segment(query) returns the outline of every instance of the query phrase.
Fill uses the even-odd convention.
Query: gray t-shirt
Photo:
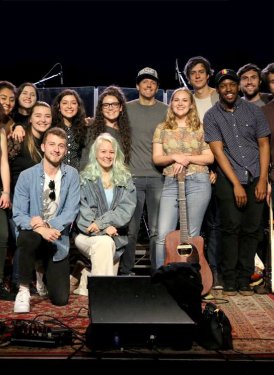
[[[143,177],[160,177],[162,172],[162,171],[155,166],[152,160],[152,143],[153,135],[157,125],[165,121],[168,105],[156,100],[155,104],[150,106],[141,105],[138,99],[126,103],[132,134],[132,148],[130,164],[130,169],[133,176]]]

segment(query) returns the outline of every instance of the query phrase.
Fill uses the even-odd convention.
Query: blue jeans
[[[206,173],[195,173],[186,177],[185,184],[186,205],[187,211],[188,232],[190,237],[199,236],[203,220],[211,195],[211,185],[209,179],[209,175]],[[179,195],[177,178],[170,177],[166,177],[161,197],[160,206],[158,225],[158,229],[159,233],[156,242],[156,267],[158,268],[164,264],[165,256],[165,237],[170,232],[176,230],[179,218],[179,206],[178,201]]]
[[[121,258],[120,265],[120,274],[129,274],[134,267],[135,261],[135,252],[138,235],[140,227],[140,223],[144,208],[145,201],[146,202],[150,244],[150,257],[152,269],[155,269],[155,243],[158,232],[157,227],[158,216],[160,199],[162,191],[164,176],[158,177],[133,177],[133,180],[136,187],[137,195],[137,203],[135,211],[129,224],[128,235],[128,244]]]

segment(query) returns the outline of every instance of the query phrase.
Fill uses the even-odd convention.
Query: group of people
[[[263,210],[268,191],[268,172],[273,141],[269,142],[273,124],[274,63],[262,71],[272,94],[260,94],[261,71],[255,64],[247,64],[236,72],[230,69],[223,69],[215,75],[215,89],[208,85],[213,73],[209,61],[201,56],[190,58],[185,66],[184,73],[193,90],[183,87],[173,91],[168,106],[155,98],[160,85],[157,70],[147,67],[139,71],[136,78],[136,85],[139,95],[138,99],[128,102],[119,86],[109,86],[100,95],[94,118],[87,118],[82,100],[75,90],[66,89],[57,95],[52,105],[39,101],[37,89],[32,83],[25,83],[17,89],[8,81],[0,81],[1,163],[2,193],[0,199],[0,298],[13,298],[4,285],[4,269],[8,240],[8,225],[12,230],[16,243],[13,265],[13,280],[18,288],[13,311],[21,313],[30,311],[30,286],[36,269],[37,291],[49,296],[53,304],[64,305],[68,303],[71,285],[69,253],[72,237],[79,252],[90,262],[89,275],[133,275],[136,245],[145,204],[147,212],[151,267],[152,272],[165,263],[165,236],[178,227],[179,211],[178,175],[184,170],[188,233],[190,237],[199,236],[204,225],[207,233],[207,258],[214,276],[214,286],[223,288],[224,295],[251,295],[250,278],[254,270],[254,259],[258,244]],[[243,97],[238,96],[241,89]],[[271,101],[260,109],[267,101]]]

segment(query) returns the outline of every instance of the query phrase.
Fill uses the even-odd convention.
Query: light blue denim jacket
[[[61,237],[53,243],[56,245],[57,250],[53,257],[54,262],[64,259],[68,255],[70,243],[69,238],[69,230],[79,211],[80,203],[80,184],[78,170],[63,163],[61,165],[61,179],[60,200],[56,214],[53,218],[48,221],[52,227],[62,232]],[[32,217],[42,215],[43,201],[43,192],[45,177],[43,165],[43,159],[40,163],[21,172],[15,187],[13,203],[13,219],[17,228],[17,235],[19,230],[32,230],[30,223]]]
[[[106,234],[105,229],[110,226],[113,226],[118,229],[119,235],[113,237],[116,246],[116,250],[121,250],[120,254],[128,242],[127,231],[127,226],[135,210],[137,200],[136,189],[131,178],[128,183],[128,187],[116,186],[114,189],[114,194],[110,209],[108,206],[101,180],[99,178],[96,182],[88,180],[86,184],[81,184],[81,200],[80,211],[76,220],[77,226],[80,232],[87,235],[86,230],[91,223],[96,223],[101,232],[97,233],[89,233],[90,236]]]

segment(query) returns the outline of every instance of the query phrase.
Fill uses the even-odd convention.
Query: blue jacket
[[[110,226],[117,228],[119,235],[113,237],[116,247],[116,251],[122,248],[128,243],[127,232],[127,226],[135,210],[137,200],[136,189],[131,179],[129,182],[128,187],[116,186],[114,189],[114,194],[110,209],[108,206],[101,180],[100,178],[95,182],[88,180],[86,184],[81,184],[81,202],[79,215],[76,220],[77,226],[81,233],[88,235],[86,232],[87,227],[93,222],[96,223],[100,230],[100,232],[96,234],[92,233],[88,234],[91,236],[96,235],[105,235],[105,229]]]
[[[61,178],[60,201],[55,217],[48,221],[51,226],[62,233],[61,237],[53,243],[58,248],[53,257],[54,262],[64,259],[68,254],[70,244],[69,237],[69,230],[79,211],[80,201],[80,184],[78,170],[63,163],[61,165]],[[21,172],[15,187],[13,203],[13,219],[17,228],[17,235],[19,229],[24,230],[31,230],[30,221],[33,216],[42,216],[43,200],[43,190],[45,177],[43,165],[43,159],[40,163]]]

